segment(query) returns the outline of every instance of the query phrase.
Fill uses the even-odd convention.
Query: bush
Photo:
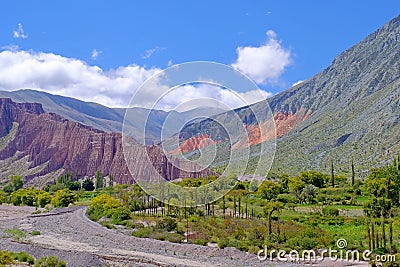
[[[295,196],[290,194],[280,194],[279,196],[278,194],[277,200],[278,202],[287,203],[292,203],[292,204],[296,203],[296,199],[297,200]]]
[[[31,265],[32,263],[33,265],[35,261],[33,257],[26,252],[22,251],[24,252],[15,253],[11,253],[12,256],[14,260],[18,260],[17,261],[22,263],[25,262]]]
[[[7,265],[12,264],[14,260],[13,259],[12,254],[11,256],[10,252],[6,251],[0,251],[0,265]]]
[[[223,249],[229,246],[229,240],[227,238],[223,238],[219,240],[218,243],[218,247],[222,249]]]
[[[62,190],[57,191],[55,195],[51,201],[51,204],[56,207],[66,207],[70,204],[75,202],[78,198],[78,196],[70,191],[66,189]]]
[[[168,232],[175,231],[177,228],[177,224],[176,220],[170,217],[166,217],[159,220],[158,220],[156,224],[156,228],[159,229],[164,230]]]
[[[201,239],[196,239],[190,240],[190,243],[196,244],[198,245],[207,246],[208,241],[205,239],[199,238]]]
[[[86,191],[93,191],[95,189],[93,181],[89,180],[90,179],[85,179],[82,184],[82,188]]]
[[[72,191],[79,191],[81,188],[81,184],[78,182],[73,182],[69,181],[68,183],[67,181],[66,188]]]
[[[115,209],[122,206],[120,202],[114,198],[110,196],[103,194],[94,198],[93,198],[89,206],[88,213],[90,219],[94,221],[98,221],[101,217],[105,216],[111,209]],[[112,214],[110,213],[109,218]]]
[[[26,238],[26,233],[23,231],[19,229],[15,228],[10,228],[12,229],[5,229],[4,232],[7,235],[5,236],[14,239],[12,240],[20,241]]]
[[[45,257],[41,257],[34,265],[34,267],[65,267],[67,266],[65,262],[58,259],[57,257],[53,256],[43,256]]]
[[[183,239],[184,239],[182,235],[176,233],[162,232],[154,232],[154,233],[150,235],[150,239],[151,238],[163,241],[167,241],[175,243],[181,243]]]
[[[131,234],[136,237],[143,238],[148,238],[154,233],[154,229],[151,227],[143,227],[145,228],[141,228],[136,231],[135,231]]]
[[[109,211],[111,214],[111,221],[113,224],[117,224],[121,225],[124,224],[124,221],[131,219],[131,213],[129,209],[125,207],[121,206],[120,207],[112,209]]]
[[[52,197],[51,196],[48,192],[44,192],[40,194],[39,194],[37,198],[37,205],[43,208],[48,204],[52,203],[51,202]]]
[[[329,206],[327,206],[322,209],[322,214],[326,216],[338,216],[339,214],[339,209]]]
[[[31,234],[32,236],[36,236],[41,234],[40,231],[36,230],[32,231]]]
[[[6,199],[6,193],[1,190],[0,191],[0,205],[4,203]]]

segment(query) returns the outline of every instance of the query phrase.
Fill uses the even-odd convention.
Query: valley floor
[[[136,238],[117,230],[110,230],[88,219],[86,215],[87,207],[73,207],[62,209],[57,209],[51,212],[33,215],[34,208],[0,205],[0,233],[7,229],[17,228],[24,231],[26,236],[17,240],[3,236],[0,243],[0,250],[25,251],[36,257],[47,255],[54,255],[67,262],[69,266],[199,266],[203,267],[218,266],[301,266],[293,263],[271,262],[260,262],[255,255],[242,252],[232,248],[221,249],[189,244],[179,244],[149,239]],[[348,262],[324,262],[314,266],[355,266]],[[40,231],[40,235],[31,235],[32,231]],[[367,266],[367,263],[358,263],[358,266]]]

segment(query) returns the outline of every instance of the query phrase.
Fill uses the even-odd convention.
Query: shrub
[[[65,189],[57,191],[55,195],[51,201],[51,204],[56,207],[66,207],[70,204],[75,202],[78,198],[78,196],[70,191]]]
[[[223,238],[219,240],[218,243],[218,247],[222,249],[223,249],[229,246],[229,240],[227,238]]]
[[[39,260],[38,259],[34,265],[34,267],[65,267],[67,266],[65,262],[58,259],[57,257],[53,256],[43,256],[45,257],[41,257]]]
[[[41,234],[40,231],[36,230],[32,231],[31,234],[32,236],[36,236]]]
[[[154,230],[152,227],[143,227],[145,228],[141,228],[136,231],[135,231],[131,234],[136,237],[143,238],[148,238],[153,234]]]
[[[66,188],[72,191],[79,191],[81,188],[81,184],[78,182],[73,182],[69,181],[68,183],[67,181]]]
[[[4,232],[8,238],[9,237],[12,238],[14,240],[19,241],[27,237],[25,232],[21,230],[16,228],[11,228],[13,229],[5,229]]]
[[[176,233],[162,232],[154,232],[154,233],[150,235],[150,239],[151,238],[163,241],[169,241],[175,243],[181,243],[183,239],[184,239],[182,235]]]
[[[177,224],[176,220],[170,217],[166,217],[159,220],[158,220],[156,224],[156,228],[159,229],[164,230],[168,232],[175,231],[177,228]]]
[[[11,254],[9,253],[11,252],[5,251],[0,251],[0,265],[8,265],[13,263],[13,258]]]
[[[37,205],[43,208],[48,204],[50,203],[52,198],[50,194],[48,192],[44,192],[40,194],[39,194],[37,198]]]
[[[190,244],[191,243],[199,245],[206,246],[208,242],[206,239],[205,239],[199,238],[201,239],[194,239],[190,240]]]
[[[22,251],[24,252],[15,253],[11,253],[12,256],[14,260],[17,260],[19,262],[25,262],[29,264],[34,264],[35,261],[33,257],[26,252]]]
[[[6,193],[4,191],[0,190],[0,205],[4,203],[6,199]]]
[[[122,206],[120,202],[114,198],[110,196],[103,194],[94,198],[93,198],[89,206],[88,213],[90,219],[94,221],[98,221],[101,217],[105,216],[108,211]],[[110,212],[109,216],[110,218],[112,214]]]
[[[94,188],[94,184],[93,181],[89,180],[90,179],[85,179],[82,184],[82,188],[86,191],[92,191],[96,188]]]
[[[121,206],[120,207],[109,210],[111,211],[111,221],[113,224],[117,224],[121,225],[124,224],[124,221],[131,219],[131,213],[129,209],[125,207]]]
[[[339,209],[329,206],[327,206],[322,209],[322,211],[323,215],[328,216],[338,216],[339,214]]]

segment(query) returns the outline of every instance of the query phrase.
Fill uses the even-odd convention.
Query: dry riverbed
[[[26,233],[26,237],[17,239],[1,237],[0,250],[21,251],[26,251],[37,258],[46,255],[54,255],[67,262],[68,266],[194,266],[204,267],[215,266],[301,266],[293,263],[269,262],[260,262],[255,255],[245,253],[233,248],[220,249],[189,244],[177,244],[164,241],[137,238],[112,230],[103,227],[99,224],[89,220],[86,215],[86,207],[73,207],[62,209],[57,209],[51,212],[32,215],[35,208],[0,205],[0,232],[2,236],[5,229],[17,228],[22,230]],[[348,263],[338,263],[324,262],[322,266],[353,266]],[[31,235],[32,231],[40,231],[40,235]]]

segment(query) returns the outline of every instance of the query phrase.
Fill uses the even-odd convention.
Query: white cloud
[[[296,82],[291,86],[293,87],[300,84],[304,82],[304,80],[300,80]]]
[[[272,93],[260,90],[254,90],[241,93],[230,91],[232,90],[224,89],[216,85],[200,83],[195,85],[186,85],[175,88],[162,98],[156,107],[156,109],[171,110],[180,107],[176,110],[181,111],[189,110],[195,108],[208,106],[214,108],[218,108],[226,110],[229,110],[255,103],[264,100],[268,97],[272,96]]]
[[[17,28],[14,32],[13,30],[13,37],[15,38],[19,38],[26,39],[28,36],[28,34],[26,34],[21,23],[18,24],[18,30]]]
[[[94,60],[96,60],[98,57],[102,52],[103,51],[98,51],[97,49],[93,49],[91,53],[91,58]]]
[[[151,57],[154,53],[160,51],[165,50],[165,48],[157,46],[154,48],[146,50],[144,55],[142,57],[143,59],[147,59]]]
[[[0,89],[9,91],[24,88],[40,90],[56,94],[77,98],[86,101],[90,101],[97,102],[104,105],[114,107],[125,107],[135,91],[144,81],[160,70],[154,68],[148,69],[135,65],[131,65],[105,71],[96,66],[91,66],[83,61],[77,59],[65,57],[51,53],[47,53],[27,51],[4,51],[0,53]]]
[[[238,47],[237,50],[238,57],[236,61],[232,66],[245,74],[259,84],[272,83],[277,82],[287,66],[291,63],[291,54],[290,50],[283,48],[275,32],[270,29],[267,33],[267,40],[265,44],[258,47],[246,46],[248,47]]]
[[[127,107],[131,98],[140,86],[148,79],[161,70],[156,68],[146,68],[136,65],[123,66],[109,70],[104,70],[97,66],[92,66],[79,59],[65,57],[51,53],[27,51],[12,51],[8,50],[0,52],[0,90],[12,91],[25,88],[44,91],[54,94],[72,97],[85,101],[96,102],[111,107]],[[225,105],[230,109],[260,101],[272,95],[264,91],[251,91],[243,93],[235,93],[217,86],[201,83],[197,85],[186,85],[173,90],[162,98],[156,107],[165,110],[170,110],[181,104],[186,103],[187,109],[195,108],[203,105],[199,98],[213,99]],[[166,87],[153,79],[154,84],[148,87],[137,103],[142,107],[153,107],[152,99],[156,99],[170,88]]]

